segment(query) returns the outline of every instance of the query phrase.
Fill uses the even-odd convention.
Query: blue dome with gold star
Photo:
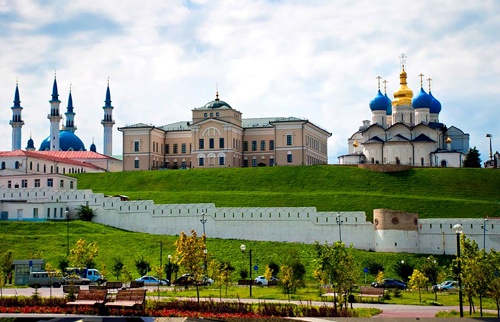
[[[72,133],[73,132],[61,130],[59,133],[59,146],[61,151],[86,151],[85,146],[79,137]],[[50,151],[50,135],[42,142],[40,146],[39,151]]]

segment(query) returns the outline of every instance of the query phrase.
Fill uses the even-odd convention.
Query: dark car
[[[195,279],[193,275],[189,274],[185,274],[181,276],[173,281],[172,284],[178,286],[184,286],[195,285],[196,280]]]
[[[374,282],[370,285],[373,287],[378,288],[387,288],[385,289],[392,288],[396,288],[402,290],[403,290],[407,289],[407,285],[404,282],[398,281],[391,279],[383,279],[382,281],[378,282]]]

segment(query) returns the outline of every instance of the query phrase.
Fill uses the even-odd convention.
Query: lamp
[[[250,297],[252,297],[252,251],[253,250],[249,249],[249,283]],[[240,250],[245,253],[246,247],[243,243],[240,247]]]
[[[341,230],[341,226],[343,222],[341,219],[340,214],[340,212],[338,212],[338,214],[336,216],[336,223],[338,224],[339,228],[339,239],[341,243],[342,241]]]
[[[66,210],[65,213],[66,218],[67,222],[67,257],[69,257],[69,211]]]
[[[461,273],[461,262],[460,257],[461,253],[460,246],[460,237],[462,233],[463,235],[463,228],[461,224],[456,224],[452,227],[456,235],[457,243],[457,251],[458,271],[458,279],[459,297],[460,313],[460,317],[463,317],[463,305],[462,294]]]

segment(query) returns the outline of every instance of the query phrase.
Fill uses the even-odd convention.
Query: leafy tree
[[[193,275],[196,281],[199,281],[203,274],[204,270],[204,264],[206,255],[205,251],[206,247],[206,236],[198,237],[196,231],[191,230],[191,236],[187,236],[184,232],[180,232],[180,236],[175,243],[176,249],[176,254],[177,262],[185,272]],[[197,296],[198,302],[199,304],[199,286],[196,282]]]
[[[161,266],[155,266],[152,268],[158,279],[163,279],[164,275],[164,268]],[[158,291],[158,301],[160,298],[160,283],[159,281],[157,289]]]
[[[74,248],[70,250],[70,254],[69,261],[72,266],[78,268],[94,268],[94,259],[97,255],[99,251],[99,248],[96,242],[91,243],[87,243],[85,239],[81,238],[83,239],[78,240]]]
[[[112,259],[111,271],[114,277],[115,276],[117,281],[118,280],[119,280],[122,274],[123,269],[124,265],[123,260],[121,257],[122,256],[117,256]]]
[[[366,266],[368,269],[370,274],[375,276],[377,274],[384,271],[384,268],[382,264],[378,262],[370,261],[372,262],[367,263]]]
[[[68,258],[64,257],[60,257],[62,258],[59,258],[57,268],[62,272],[67,271],[65,270],[69,267],[69,263]]]
[[[320,276],[323,280],[329,280],[337,294],[347,297],[350,292],[353,285],[359,275],[359,271],[351,250],[346,248],[344,243],[340,242],[336,242],[330,247],[326,242],[323,246],[316,242],[314,246],[317,254],[317,258],[315,261],[315,270],[323,272],[321,273],[316,272],[316,276]],[[337,306],[335,298],[334,300],[334,306]]]
[[[419,293],[419,298],[421,304],[421,288],[426,287],[427,284],[429,280],[425,275],[418,270],[415,269],[410,277],[409,284],[408,284],[411,289],[418,289]]]
[[[4,284],[7,284],[8,275],[14,270],[13,259],[13,252],[9,250],[5,252],[4,252],[0,258],[0,269],[4,274]]]
[[[480,154],[475,145],[474,148],[470,148],[466,155],[464,160],[463,162],[463,166],[469,168],[481,168],[481,163]]]
[[[5,282],[5,274],[1,269],[0,272],[0,297],[3,297],[3,287],[4,287],[6,283]]]
[[[133,279],[131,273],[128,268],[124,265],[122,269],[121,275],[124,277],[122,278],[125,283],[130,283]]]
[[[150,262],[143,256],[145,255],[141,255],[135,259],[135,266],[138,273],[141,276],[147,275],[148,272],[150,267]]]
[[[264,277],[268,282],[271,281],[272,276],[273,274],[273,270],[268,266],[270,265],[266,265],[265,270]]]
[[[383,281],[384,277],[384,273],[383,271],[379,271],[375,277],[376,282],[381,283]]]
[[[272,262],[268,264],[269,268],[273,271],[273,275],[276,276],[279,272],[280,268],[279,265],[274,262]]]
[[[412,263],[407,260],[400,260],[402,261],[397,261],[392,267],[392,269],[397,276],[402,280],[405,282],[409,282],[408,281],[413,272],[415,267]]]
[[[52,298],[52,296],[53,278],[62,275],[61,271],[56,268],[51,266],[50,263],[46,263],[45,267],[45,271],[47,272],[50,279],[50,298]]]
[[[437,285],[438,283],[439,266],[437,261],[432,255],[427,258],[426,258],[421,266],[421,271],[429,280],[432,285]],[[437,300],[437,288],[434,288],[435,300],[436,302]]]
[[[86,205],[81,205],[76,208],[76,213],[77,217],[79,220],[88,221],[92,221],[93,217],[96,216],[96,210],[92,209],[90,206]]]
[[[248,277],[248,270],[244,269],[240,269],[239,273],[242,280],[243,279],[247,279]]]
[[[486,258],[491,276],[489,280],[488,296],[493,299],[496,305],[497,309],[497,317],[500,318],[500,259],[500,253],[492,249],[491,249]]]
[[[293,273],[293,268],[285,265],[286,266],[281,266],[280,272],[278,276],[279,276],[279,283],[284,293],[288,295],[288,300],[290,303],[290,295],[291,291],[295,288],[295,285],[293,285],[297,282],[294,280]]]

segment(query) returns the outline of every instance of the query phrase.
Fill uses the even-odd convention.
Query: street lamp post
[[[168,261],[167,278],[168,280],[171,284],[171,259],[172,255],[169,254],[168,257]]]
[[[483,247],[484,251],[486,251],[485,238],[485,234],[487,230],[486,227],[486,221],[488,221],[488,218],[484,218],[483,221],[483,225],[481,227],[483,230]]]
[[[343,223],[343,222],[340,217],[340,212],[338,212],[338,214],[336,216],[336,223],[338,224],[339,230],[339,236],[340,242],[342,242],[341,227],[341,226]]]
[[[458,279],[459,297],[460,313],[460,317],[463,317],[463,309],[462,290],[461,269],[461,262],[460,258],[461,254],[460,245],[460,237],[463,232],[463,228],[461,224],[455,224],[453,228],[455,232],[457,241],[457,249],[458,269]]]
[[[162,266],[162,244],[163,244],[160,240],[160,269]]]
[[[204,261],[205,275],[208,275],[208,261],[207,257],[208,251],[206,248],[203,250],[204,256]]]
[[[249,276],[250,280],[249,281],[250,297],[252,297],[252,251],[253,250],[249,249]],[[242,252],[245,252],[246,248],[246,246],[245,245],[241,245],[240,248]]]
[[[69,211],[66,210],[65,213],[66,218],[67,222],[67,259],[69,256]]]
[[[207,219],[205,217],[205,212],[202,210],[201,216],[202,214],[202,219],[199,221],[202,223],[203,227],[203,234],[206,235],[205,232],[205,224],[207,221]]]

